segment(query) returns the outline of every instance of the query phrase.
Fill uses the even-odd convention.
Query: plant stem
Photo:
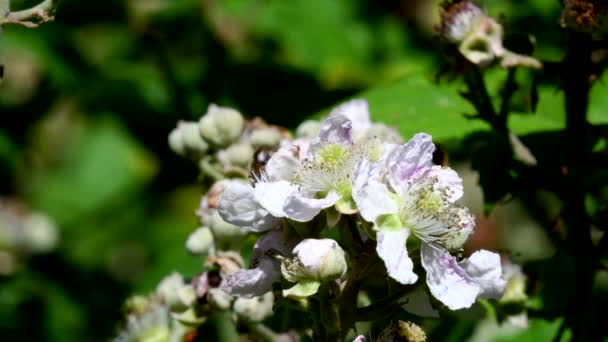
[[[53,16],[49,13],[53,10],[53,0],[45,0],[39,4],[28,9],[13,12],[9,12],[4,15],[3,18],[0,18],[0,26],[4,24],[10,23],[19,24],[28,27],[35,27],[39,25],[31,20],[40,20],[41,22],[45,22],[53,20]]]
[[[252,335],[256,336],[264,341],[271,342],[279,342],[285,340],[271,329],[265,325],[261,323],[252,323],[247,325]]]
[[[501,126],[507,127],[507,122],[509,111],[509,104],[512,97],[517,89],[517,85],[515,81],[516,68],[512,68],[508,70],[507,79],[506,79],[502,95],[502,100],[500,110],[498,114],[498,122],[500,122]]]
[[[493,129],[499,132],[503,132],[506,131],[506,119],[505,124],[501,124],[498,119],[498,116],[493,105],[482,74],[479,68],[475,65],[473,65],[470,70],[465,76],[465,82],[470,93],[470,98],[469,99],[477,111],[477,117],[489,123]]]
[[[591,294],[594,269],[593,248],[590,233],[590,222],[585,209],[584,201],[585,191],[581,186],[581,180],[585,175],[585,164],[587,153],[585,141],[587,125],[586,116],[588,111],[590,87],[592,41],[590,35],[570,32],[568,50],[564,63],[564,85],[566,113],[567,157],[567,170],[564,196],[565,200],[564,217],[568,231],[568,245],[574,256],[576,266],[575,282],[576,296],[572,299],[570,311],[566,318],[573,331],[573,341],[585,341],[593,339],[592,329],[594,325],[591,301]]]

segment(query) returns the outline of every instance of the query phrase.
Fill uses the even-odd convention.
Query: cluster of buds
[[[219,252],[207,258],[205,265],[206,271],[187,280],[181,274],[174,272],[163,279],[154,292],[147,296],[134,296],[127,301],[125,306],[126,316],[126,325],[114,340],[115,342],[138,341],[182,341],[194,338],[197,334],[197,327],[204,323],[213,313],[224,312],[229,312],[235,322],[257,323],[268,317],[272,312],[274,298],[271,292],[255,298],[241,298],[227,293],[221,289],[227,277],[243,267],[243,262],[239,254],[232,252]]]
[[[246,178],[252,165],[254,153],[257,149],[276,149],[285,140],[291,138],[288,131],[277,126],[268,125],[261,118],[255,118],[251,120],[246,120],[241,113],[233,109],[221,107],[211,103],[206,114],[202,116],[198,122],[180,121],[177,126],[171,132],[169,136],[169,145],[174,152],[181,156],[197,161],[202,175],[215,181],[227,178],[237,177]]]
[[[459,54],[471,63],[482,66],[488,65],[498,60],[503,68],[511,68],[519,66],[538,69],[543,65],[537,60],[531,57],[518,54],[507,49],[503,46],[504,30],[501,24],[484,12],[480,7],[470,0],[453,0],[442,3],[441,22],[438,29],[441,40],[447,45],[456,47]]]
[[[28,211],[24,206],[17,202],[5,199],[0,199],[0,275],[9,275],[14,273],[27,258],[32,255],[48,253],[54,250],[57,246],[59,239],[59,233],[55,225],[51,219],[42,213]]]

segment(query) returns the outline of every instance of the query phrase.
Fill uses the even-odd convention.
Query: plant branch
[[[576,265],[575,286],[577,295],[571,299],[569,314],[565,317],[573,332],[573,340],[580,341],[593,340],[593,318],[591,298],[594,271],[593,248],[590,233],[590,220],[586,212],[584,201],[585,192],[581,185],[581,181],[585,176],[585,166],[588,152],[585,144],[586,132],[588,127],[586,117],[588,111],[590,88],[590,77],[592,70],[591,56],[592,48],[591,36],[586,34],[570,32],[568,50],[564,63],[564,84],[566,116],[567,153],[567,172],[565,176],[564,199],[565,197],[564,218],[568,232],[568,247],[574,255]]]
[[[0,20],[0,26],[7,24],[16,24],[31,28],[39,26],[39,24],[54,20],[52,13],[54,9],[54,0],[45,0],[39,4],[28,9],[12,12],[9,10]]]

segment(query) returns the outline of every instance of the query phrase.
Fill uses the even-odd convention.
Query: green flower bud
[[[210,229],[207,227],[201,227],[191,233],[186,242],[186,247],[189,252],[195,255],[200,255],[207,254],[213,250],[213,236]]]
[[[225,147],[235,142],[240,136],[243,130],[245,121],[242,115],[234,109],[221,107],[212,104],[209,105],[207,113],[200,119],[199,124],[200,133],[205,140],[217,147]]]
[[[254,151],[253,147],[249,144],[243,143],[238,143],[218,152],[218,159],[222,164],[225,168],[234,167],[238,167],[244,169],[248,169],[251,162],[253,158]]]
[[[311,139],[315,137],[319,134],[321,127],[321,122],[314,120],[306,120],[299,125],[296,130],[296,138],[309,138]]]
[[[250,135],[250,141],[254,148],[267,147],[277,147],[280,143],[283,137],[281,133],[276,128],[270,127],[253,130]]]
[[[283,260],[281,266],[282,273],[286,280],[291,282],[310,281],[331,281],[342,277],[346,274],[347,268],[345,253],[335,240],[331,239],[305,239],[296,246],[292,252],[294,256]]]
[[[172,311],[181,312],[186,310],[194,301],[196,297],[192,286],[184,282],[184,278],[179,273],[175,272],[166,277],[161,281],[156,290],[156,293],[169,308]]]
[[[184,157],[198,158],[205,154],[208,151],[209,147],[206,141],[201,136],[197,122],[191,122],[179,121],[177,127],[170,132],[168,141],[170,148],[177,154]]]
[[[261,296],[249,299],[242,297],[237,298],[233,306],[234,311],[240,319],[246,320],[252,322],[258,322],[262,321],[267,317],[271,315],[274,301],[274,297],[272,292],[269,292]]]
[[[30,214],[25,218],[23,226],[23,241],[28,250],[34,253],[46,253],[56,248],[59,238],[58,232],[54,224],[47,216],[40,214]]]
[[[125,311],[132,313],[136,315],[142,315],[151,308],[151,303],[148,297],[143,296],[139,295],[135,295],[127,299],[125,303]]]

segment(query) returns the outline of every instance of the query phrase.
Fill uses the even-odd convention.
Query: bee
[[[254,154],[253,159],[251,166],[251,171],[249,177],[252,183],[256,183],[262,175],[265,167],[268,162],[275,151],[275,149],[267,146],[262,146],[257,149]]]

